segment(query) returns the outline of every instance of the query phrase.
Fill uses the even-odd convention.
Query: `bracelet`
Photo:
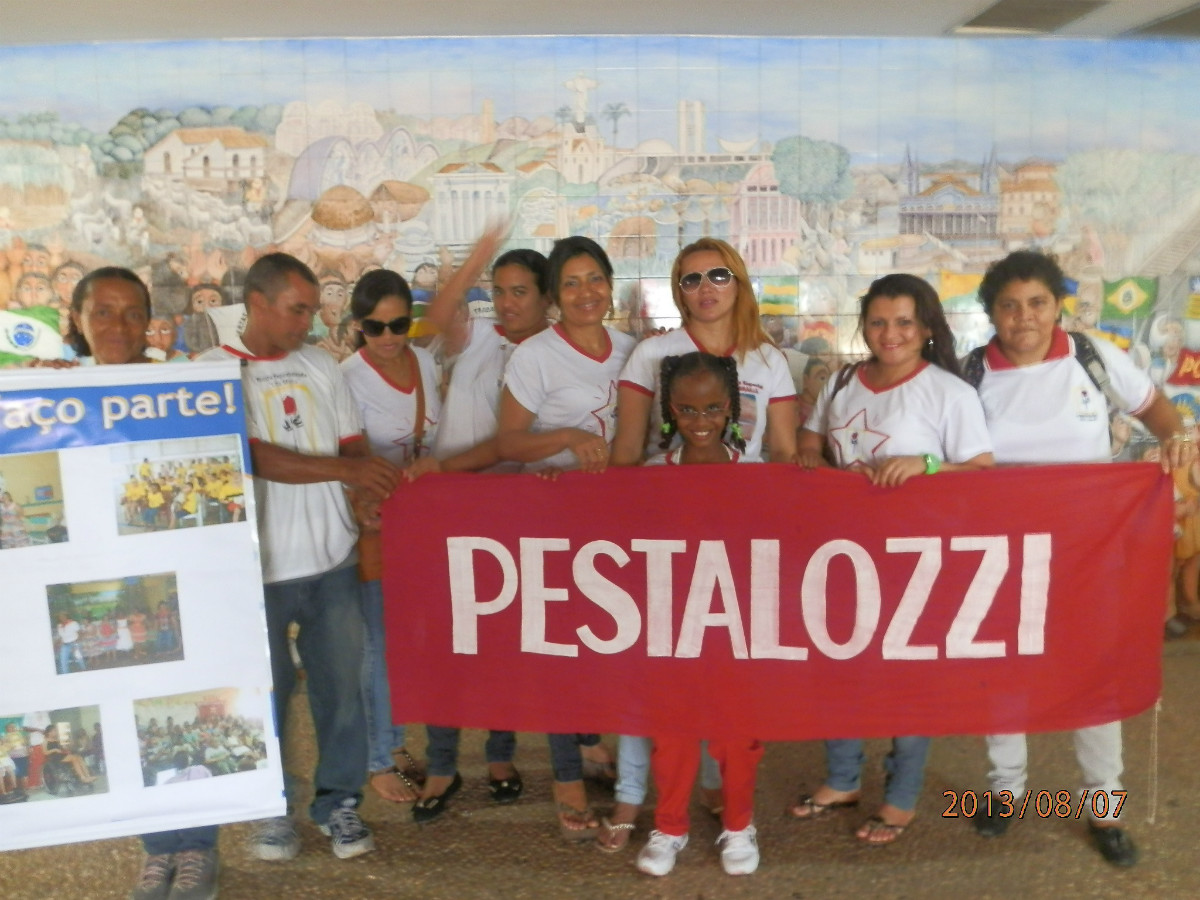
[[[941,466],[941,460],[936,456],[928,453],[923,455],[923,459],[925,466],[925,474],[930,475],[938,473]]]

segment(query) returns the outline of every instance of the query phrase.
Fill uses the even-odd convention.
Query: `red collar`
[[[1043,361],[1048,361],[1065,358],[1071,355],[1071,348],[1069,335],[1059,327],[1055,326],[1049,351]],[[988,368],[992,370],[1001,370],[1018,368],[1002,352],[999,347],[998,339],[994,337],[986,346],[985,359]]]

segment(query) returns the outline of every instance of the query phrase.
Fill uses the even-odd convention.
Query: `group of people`
[[[151,530],[174,529],[240,521],[244,518],[244,493],[241,471],[225,457],[202,458],[161,462],[156,467],[147,459],[133,468],[122,487],[121,505],[125,524]]]
[[[169,716],[160,724],[155,717],[143,724],[138,722],[137,733],[144,783],[147,787],[162,783],[225,775],[243,771],[252,771],[265,764],[267,754],[262,725],[233,714],[202,719],[197,717],[190,721],[176,722]]]
[[[636,341],[606,324],[612,305],[613,268],[602,247],[584,236],[558,240],[548,258],[528,249],[505,252],[492,265],[494,318],[467,316],[466,294],[498,249],[503,233],[493,228],[425,308],[455,362],[443,397],[433,357],[407,340],[413,321],[413,292],[402,277],[385,269],[368,272],[355,284],[349,304],[357,350],[341,363],[305,341],[320,306],[320,283],[306,264],[281,252],[263,256],[247,272],[245,325],[239,337],[205,356],[241,361],[257,494],[277,732],[283,734],[296,672],[288,647],[289,628],[299,625],[296,646],[306,671],[318,749],[310,814],[340,859],[372,851],[375,841],[357,812],[365,780],[386,800],[411,804],[417,823],[439,818],[461,785],[454,722],[429,723],[427,772],[406,751],[404,726],[392,723],[384,654],[379,505],[402,482],[444,471],[602,472],[608,465],[773,463],[846,468],[888,488],[940,472],[1022,463],[1102,462],[1111,458],[1107,416],[1081,415],[1081,395],[1137,417],[1160,442],[1163,468],[1187,467],[1196,459],[1191,434],[1152,382],[1117,349],[1060,328],[1066,284],[1057,263],[1039,252],[1017,251],[989,268],[979,292],[996,337],[960,365],[936,291],[918,276],[896,274],[877,279],[860,300],[860,324],[869,357],[836,373],[813,366],[803,420],[787,361],[763,329],[745,263],[730,244],[706,237],[681,250],[670,278],[682,328]],[[658,794],[654,829],[636,859],[641,872],[665,876],[687,842],[689,797],[698,775],[705,804],[722,819],[721,864],[729,874],[753,873],[759,862],[752,801],[762,743],[749,735],[711,735],[706,745],[668,735],[621,735],[615,768],[596,734],[549,735],[557,824],[562,835],[617,853],[628,844],[652,774]],[[146,287],[128,271],[109,267],[86,275],[72,297],[72,337],[80,354],[101,363],[142,362],[150,305]],[[143,836],[147,857],[134,897],[188,900],[216,893],[216,828],[198,828]],[[903,735],[892,742],[884,803],[856,832],[865,843],[897,841],[916,814],[929,738]],[[810,820],[859,802],[862,741],[827,742],[828,775],[821,786],[789,808],[796,820]],[[1119,721],[1075,733],[1084,789],[1118,790],[1122,765]],[[489,788],[496,803],[513,802],[523,793],[512,732],[493,731],[486,744]],[[1027,776],[1023,735],[989,736],[992,790],[1022,791]],[[262,860],[291,860],[301,848],[290,806],[288,815],[258,825],[251,849]],[[1090,823],[1100,854],[1119,866],[1136,862],[1134,841],[1110,814]],[[584,776],[615,774],[615,807],[606,818],[589,808]],[[974,825],[984,836],[1001,834],[1009,820],[981,812]],[[1107,372],[1103,392],[1079,359],[1086,354]],[[860,442],[859,430],[867,426],[887,440]]]
[[[78,617],[70,611],[59,611],[54,629],[54,643],[59,674],[90,669],[116,667],[175,658],[182,645],[177,596],[172,594],[169,601],[159,601],[152,614],[142,608],[119,605],[97,612],[85,611]]]

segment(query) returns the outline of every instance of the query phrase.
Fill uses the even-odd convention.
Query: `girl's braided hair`
[[[660,383],[662,426],[663,437],[659,445],[663,450],[668,449],[677,430],[677,424],[670,403],[671,387],[677,377],[707,372],[712,374],[722,381],[730,400],[729,416],[721,436],[722,441],[728,440],[738,451],[744,452],[746,444],[738,424],[740,417],[740,399],[737,364],[733,357],[719,357],[705,352],[696,351],[685,354],[664,357],[660,366]]]

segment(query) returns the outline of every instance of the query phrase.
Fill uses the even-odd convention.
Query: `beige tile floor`
[[[1127,825],[1143,850],[1139,866],[1120,871],[1103,862],[1089,845],[1083,823],[1027,816],[999,840],[980,839],[962,819],[942,818],[943,791],[984,787],[985,765],[981,738],[945,738],[934,741],[917,821],[896,845],[878,848],[861,846],[851,830],[880,798],[883,742],[870,742],[863,810],[840,813],[809,824],[785,820],[784,809],[803,787],[816,787],[824,770],[820,744],[770,744],[761,767],[756,807],[763,864],[756,875],[736,879],[723,875],[713,843],[720,827],[697,812],[690,843],[671,876],[654,880],[636,872],[633,859],[652,822],[645,810],[630,848],[620,855],[602,854],[589,845],[567,845],[558,838],[549,798],[551,781],[545,741],[538,735],[521,735],[517,761],[528,789],[515,806],[495,807],[487,796],[480,732],[464,733],[462,770],[467,783],[442,820],[426,827],[413,826],[407,808],[388,805],[372,794],[363,806],[364,817],[375,830],[378,852],[353,860],[337,861],[313,825],[302,826],[303,854],[291,863],[264,863],[251,858],[244,848],[249,825],[223,827],[221,898],[349,898],[496,898],[500,900],[535,898],[714,900],[718,898],[778,898],[782,900],[853,897],[920,898],[1191,898],[1200,896],[1200,849],[1197,845],[1200,802],[1200,640],[1169,644],[1164,655],[1164,709],[1139,715],[1126,726]],[[0,889],[5,899],[95,900],[127,896],[141,862],[139,842],[132,838],[0,854]],[[1055,790],[1076,784],[1069,735],[1044,735],[1031,738],[1031,787]],[[306,716],[297,714],[293,746],[301,765],[312,764],[312,738]],[[597,806],[611,802],[596,791]]]

